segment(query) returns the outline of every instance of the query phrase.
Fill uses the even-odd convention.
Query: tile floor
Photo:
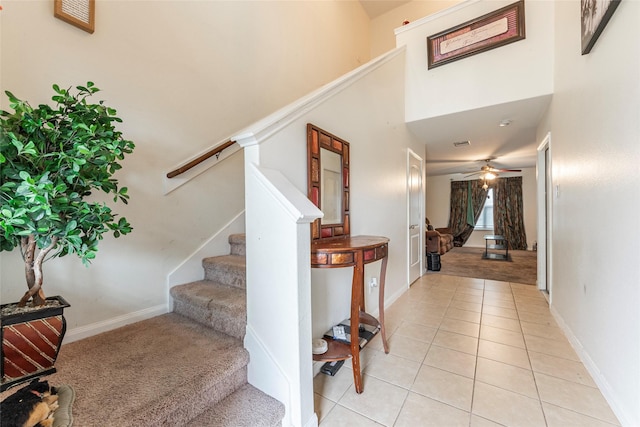
[[[620,425],[617,419],[550,313],[546,299],[534,286],[494,281],[431,274],[422,277],[397,301],[385,312],[390,354],[384,354],[379,334],[361,353],[365,391],[360,395],[355,393],[350,361],[346,362],[335,377],[319,374],[314,378],[315,406],[321,427],[340,426],[470,426],[474,427],[505,426],[546,426],[555,427]]]

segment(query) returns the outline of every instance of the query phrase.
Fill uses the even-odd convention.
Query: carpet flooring
[[[428,271],[427,274],[439,274],[502,281],[516,283],[535,285],[537,278],[537,252],[518,250],[509,251],[510,261],[482,259],[484,248],[470,247],[455,247],[441,257],[441,271]]]

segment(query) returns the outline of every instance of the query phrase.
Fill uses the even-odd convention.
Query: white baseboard
[[[66,333],[63,341],[63,345],[118,328],[124,326],[154,317],[160,315],[170,312],[166,304],[156,306],[130,313],[110,319],[88,325],[70,329]]]
[[[550,310],[558,325],[563,331],[568,340],[601,392],[603,396],[620,422],[622,426],[631,426],[629,419],[619,405],[611,388],[608,382],[575,335],[558,312],[553,305],[550,305]]]

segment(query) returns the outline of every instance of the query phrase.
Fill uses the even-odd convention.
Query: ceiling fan
[[[485,159],[486,164],[481,167],[479,171],[470,174],[465,177],[469,177],[480,174],[479,178],[483,180],[492,180],[498,177],[499,173],[510,172],[521,172],[521,169],[505,169],[497,168],[493,166],[489,163],[492,159]]]

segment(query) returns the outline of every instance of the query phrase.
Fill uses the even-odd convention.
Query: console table
[[[316,268],[335,268],[354,267],[353,274],[351,295],[350,328],[351,342],[348,344],[330,339],[326,339],[329,345],[328,351],[323,354],[313,356],[313,360],[328,362],[352,358],[352,363],[355,389],[358,394],[363,392],[360,364],[359,325],[364,324],[379,327],[385,353],[389,353],[384,323],[384,291],[389,239],[385,237],[373,236],[351,236],[341,238],[316,240],[311,243],[311,267]],[[364,265],[378,260],[382,260],[380,275],[379,296],[379,320],[365,312],[364,287]]]
[[[508,242],[503,235],[484,235],[485,243],[485,251],[483,254],[483,259],[508,260]],[[502,253],[489,252],[489,250],[503,250],[506,252]],[[489,244],[490,241],[494,241],[494,244]]]

